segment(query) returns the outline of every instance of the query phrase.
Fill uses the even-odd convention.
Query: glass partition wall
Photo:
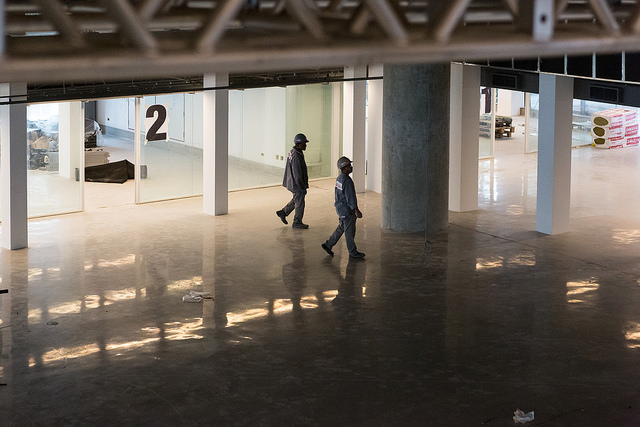
[[[203,184],[203,93],[178,93],[137,98],[105,99],[91,102],[92,119],[85,120],[85,101],[33,104],[27,106],[27,129],[29,217],[34,217],[80,211],[84,209],[83,186],[87,167],[125,161],[140,165],[132,169],[140,174],[136,178],[136,203],[202,195]],[[242,90],[231,90],[229,94],[229,189],[233,190],[281,184],[287,155],[292,146],[294,134],[303,133],[310,139],[305,155],[310,179],[334,175],[332,152],[341,144],[333,128],[340,120],[340,109],[336,110],[335,103],[341,101],[341,83],[332,83]],[[91,187],[91,192],[98,192],[108,186],[116,187],[122,184],[106,183]],[[139,120],[135,118],[136,102],[139,102]],[[140,136],[137,151],[134,145],[136,133]]]
[[[487,87],[483,87],[481,90],[480,104],[479,133],[479,157],[480,159],[493,157],[494,153],[495,133],[496,101],[496,89]]]
[[[138,161],[140,165],[140,176],[138,182],[139,190],[137,202],[145,202],[202,195],[203,166],[202,145],[202,93],[179,93],[166,95],[142,97],[140,129],[144,129],[140,138],[141,142]]]
[[[592,141],[591,128],[591,115],[594,113],[615,108],[620,108],[637,112],[638,108],[615,104],[610,104],[601,102],[573,99],[573,105],[572,128],[572,147],[591,145]]]
[[[535,93],[527,93],[525,96],[525,153],[532,153],[538,151],[538,130],[539,108],[539,95]]]
[[[310,179],[333,175],[333,160],[331,159],[334,85],[339,83],[282,87],[263,88],[230,91],[229,100],[229,189],[233,190],[281,184],[287,155],[293,145],[293,137],[298,133],[304,133],[310,141],[304,154]]]
[[[82,176],[84,143],[86,138],[90,137],[91,132],[85,132],[84,119],[84,105],[82,101],[71,102],[35,104],[27,106],[27,142],[28,216],[33,217],[79,211],[83,209]]]

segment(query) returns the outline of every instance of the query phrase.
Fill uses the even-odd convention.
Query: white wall
[[[520,115],[520,109],[525,107],[525,93],[523,92],[513,92],[512,94],[511,113],[512,116],[516,116]]]
[[[242,122],[243,126],[242,139],[242,158],[253,161],[273,166],[284,167],[288,149],[283,149],[285,143],[286,105],[286,89],[277,87],[246,90],[243,91],[242,114]],[[236,141],[229,141],[232,146]]]
[[[174,143],[185,144],[198,148],[202,148],[202,126],[198,125],[201,121],[194,116],[194,111],[202,111],[202,94],[181,93],[173,94],[143,97],[142,114],[149,105],[161,104],[167,107],[169,140]],[[120,98],[120,99],[97,100],[97,121],[102,125],[126,131],[134,131],[135,98]]]
[[[229,156],[241,158],[243,151],[243,143],[242,139],[243,131],[243,97],[244,91],[240,90],[229,90],[229,127],[228,125],[229,132]]]
[[[497,111],[497,115],[511,117],[520,115],[520,108],[524,106],[524,92],[513,91],[504,89],[498,89]]]
[[[97,120],[99,124],[123,130],[129,130],[129,111],[128,98],[120,98],[116,99],[97,100]]]
[[[498,89],[497,92],[497,104],[496,115],[503,116],[511,116],[512,114],[511,108],[512,100],[512,92],[508,90]]]
[[[284,167],[286,156],[284,149],[285,135],[286,89],[282,88],[261,88],[257,89],[237,90],[230,91],[229,95],[229,155],[235,157],[253,161],[272,166]]]
[[[142,111],[145,112],[149,106],[158,104],[160,105],[164,105],[167,110],[168,130],[169,139],[174,142],[183,143],[185,142],[185,117],[187,114],[187,108],[191,111],[191,102],[187,104],[185,100],[186,94],[182,93],[177,94],[163,95],[152,97],[145,97],[142,107]]]
[[[293,144],[293,136],[299,132],[304,132],[311,141],[305,155],[308,164],[325,163],[330,166],[334,163],[330,150],[331,146],[332,102],[333,90],[332,86],[313,85],[301,86],[263,88],[229,91],[229,155],[271,166],[284,167],[287,155]],[[144,97],[144,106],[157,103],[167,106],[170,140],[175,143],[189,143],[198,148],[202,148],[202,126],[197,125],[194,112],[202,110],[202,94],[174,94]],[[134,131],[134,113],[135,98],[97,100],[97,119],[100,124],[125,131]],[[327,173],[334,171],[329,167]]]

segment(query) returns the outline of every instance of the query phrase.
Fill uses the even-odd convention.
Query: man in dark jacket
[[[276,211],[276,214],[284,224],[288,224],[286,218],[295,208],[294,220],[292,226],[293,228],[306,229],[310,227],[302,222],[305,206],[305,196],[309,187],[308,182],[308,174],[303,152],[306,148],[309,141],[304,134],[300,133],[294,137],[294,146],[290,151],[286,162],[283,182],[283,186],[293,193],[293,198],[280,210]]]
[[[341,174],[337,177],[335,187],[335,201],[334,205],[339,219],[339,224],[333,233],[326,242],[321,245],[324,250],[332,257],[334,254],[331,248],[339,241],[340,237],[344,234],[350,258],[360,259],[364,258],[365,254],[358,251],[354,240],[356,231],[356,218],[362,218],[362,214],[358,207],[355,186],[350,176],[353,170],[352,163],[347,157],[341,157],[337,162],[337,167],[341,170]]]

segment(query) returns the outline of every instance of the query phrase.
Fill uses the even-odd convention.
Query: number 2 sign
[[[145,128],[147,129],[145,137],[145,143],[152,141],[164,141],[168,140],[168,129],[167,110],[165,106],[160,104],[156,104],[148,107],[147,106],[145,120]]]

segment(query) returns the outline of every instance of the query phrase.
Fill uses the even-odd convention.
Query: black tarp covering
[[[134,178],[134,165],[127,160],[122,160],[120,161],[112,162],[100,165],[91,166],[85,168],[85,181],[90,182],[122,183]]]

